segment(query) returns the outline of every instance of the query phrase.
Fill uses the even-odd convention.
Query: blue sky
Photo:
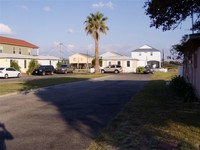
[[[191,27],[191,20],[189,19],[184,22],[182,26],[172,31],[168,31],[164,32],[160,29],[150,28],[150,21],[149,17],[145,15],[145,11],[143,7],[145,0],[0,0],[0,35],[13,38],[25,40],[34,44],[40,47],[39,49],[40,55],[50,55],[59,56],[61,51],[61,57],[65,58],[77,52],[91,54],[89,55],[94,55],[94,41],[84,30],[84,22],[90,13],[94,13],[98,11],[104,14],[104,16],[108,17],[107,24],[110,30],[107,33],[107,35],[101,35],[100,44],[100,54],[109,51],[114,51],[129,56],[131,55],[131,51],[140,47],[146,44],[162,51],[163,49],[168,55],[170,49],[173,44],[178,44],[184,34],[190,34],[189,28]],[[59,43],[63,44],[60,48]]]

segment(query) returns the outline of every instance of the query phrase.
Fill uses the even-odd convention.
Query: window
[[[19,48],[19,54],[21,54],[21,48]]]
[[[127,61],[127,67],[130,67],[130,61]]]
[[[111,62],[109,62],[109,65],[111,65]]]
[[[27,62],[28,61],[24,60],[24,68],[27,68]]]
[[[118,60],[117,65],[121,65],[121,62],[119,61]]]
[[[49,62],[50,66],[52,62],[51,63],[51,59]]]
[[[4,50],[0,49],[0,53],[4,52],[2,51]]]
[[[15,54],[15,47],[13,47],[13,54]]]
[[[153,52],[150,52],[150,55],[153,56]]]
[[[139,56],[141,56],[141,52],[139,52]]]

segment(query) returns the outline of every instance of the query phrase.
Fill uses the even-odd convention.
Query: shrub
[[[177,92],[178,92],[178,94],[184,98],[184,102],[192,102],[197,101],[197,97],[195,93],[195,91],[191,83],[186,82],[186,81],[183,77],[179,76],[174,76],[171,81],[170,84],[173,89]]]
[[[144,72],[144,67],[137,67],[136,69],[136,73],[140,73],[143,74]]]
[[[10,66],[14,68],[19,71],[20,71],[20,67],[16,61],[14,60],[12,60]]]
[[[40,65],[37,60],[32,59],[29,63],[28,70],[26,72],[27,74],[31,74],[33,71],[35,69],[40,66]]]

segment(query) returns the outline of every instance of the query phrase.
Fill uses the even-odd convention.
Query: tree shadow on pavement
[[[7,150],[5,140],[13,140],[14,138],[10,132],[8,131],[3,123],[0,123],[0,130],[1,128],[0,133],[0,150]]]

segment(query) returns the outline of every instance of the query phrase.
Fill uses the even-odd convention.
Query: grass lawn
[[[100,75],[90,74],[77,74],[79,75],[72,74],[74,75],[64,77],[60,77],[40,79],[28,80],[24,81],[18,80],[20,81],[6,82],[0,83],[0,95],[8,94],[9,93],[18,92],[20,91],[33,89],[50,86],[65,83],[74,82],[78,81],[87,80],[92,78],[96,78],[105,76],[106,75],[98,74]]]
[[[90,150],[106,150],[137,149],[152,149],[156,150],[161,149],[174,149],[189,150],[198,149],[200,144],[200,104],[188,103],[183,103],[183,100],[170,90],[166,83],[171,77],[171,76],[176,75],[176,72],[170,72],[168,73],[156,73],[152,75],[152,79],[138,95],[132,99],[126,106],[112,121],[107,128],[104,129],[95,140],[90,145],[87,149]]]

